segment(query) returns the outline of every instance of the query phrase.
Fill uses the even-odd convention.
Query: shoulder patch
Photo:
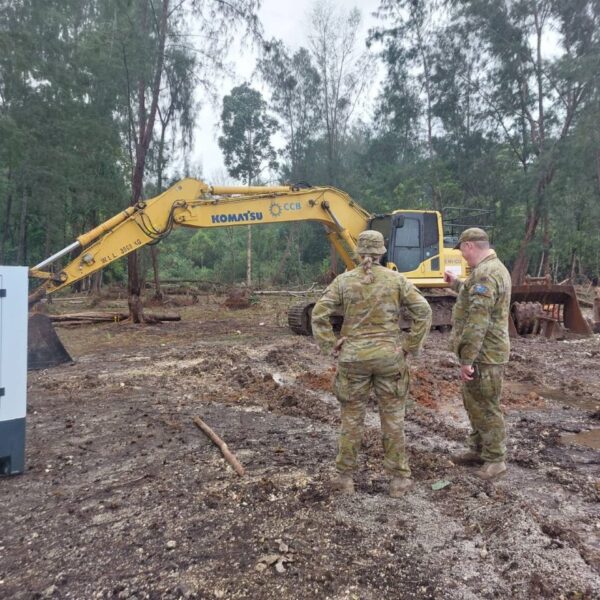
[[[489,287],[481,283],[476,283],[472,288],[472,293],[477,294],[485,296],[491,296],[491,291]]]

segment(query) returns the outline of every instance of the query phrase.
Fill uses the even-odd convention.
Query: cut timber
[[[194,424],[206,434],[220,449],[224,457],[239,475],[239,476],[243,476],[245,472],[244,468],[239,462],[233,453],[228,449],[227,445],[204,421],[199,417],[194,417],[193,420]]]
[[[52,322],[70,323],[77,322],[87,323],[102,322],[118,322],[123,321],[129,318],[129,313],[125,312],[82,312],[80,313],[69,313],[58,315],[52,315],[49,317]],[[180,315],[174,314],[163,314],[145,313],[145,317],[149,322],[168,321],[181,321]]]
[[[294,296],[319,295],[319,296],[324,292],[324,288],[317,288],[314,282],[309,289],[305,290],[257,290],[253,291],[253,295],[273,295]]]
[[[272,290],[254,291],[252,295],[269,295],[278,296],[276,295],[285,296],[300,297],[313,294],[317,295],[322,294],[323,290],[316,290],[311,289],[307,290],[301,291],[283,290]]]

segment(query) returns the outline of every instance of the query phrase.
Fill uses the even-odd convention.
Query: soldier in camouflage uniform
[[[460,360],[463,400],[472,428],[468,441],[469,452],[454,458],[460,463],[483,463],[482,468],[476,473],[483,479],[489,480],[502,476],[506,471],[505,457],[506,451],[505,441],[506,437],[505,425],[500,403],[504,365],[508,362],[510,349],[508,325],[511,290],[511,280],[508,271],[490,247],[486,232],[478,228],[469,228],[461,234],[457,246],[472,270],[464,283],[459,281],[454,274],[446,271],[445,278],[459,294],[453,312],[453,327],[450,346]]]
[[[361,259],[361,265],[336,277],[311,312],[313,334],[323,353],[332,353],[338,360],[334,391],[341,405],[341,427],[336,464],[338,475],[334,483],[338,490],[347,493],[354,493],[352,473],[356,469],[369,393],[372,388],[378,402],[385,456],[384,467],[391,476],[390,491],[391,497],[400,497],[412,484],[408,462],[405,453],[404,424],[405,403],[408,390],[409,376],[405,358],[406,354],[417,355],[431,326],[431,310],[426,300],[404,276],[380,265],[379,261],[386,251],[381,233],[369,230],[361,233],[358,238],[357,251]],[[409,335],[401,343],[399,324],[401,306],[406,308],[414,321]],[[329,318],[333,313],[341,313],[345,316],[340,339],[336,341]]]

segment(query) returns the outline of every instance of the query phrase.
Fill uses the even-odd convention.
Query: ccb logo
[[[302,206],[301,202],[288,202],[281,204],[276,202],[272,202],[269,208],[269,211],[272,217],[278,217],[284,212],[296,211],[301,210]]]

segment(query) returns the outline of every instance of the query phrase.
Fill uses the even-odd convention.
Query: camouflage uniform
[[[505,442],[506,434],[504,420],[500,405],[504,365],[508,362],[510,349],[508,327],[511,290],[511,281],[509,273],[493,251],[478,264],[464,282],[454,281],[453,288],[459,294],[453,312],[453,328],[451,338],[451,345],[462,365],[473,365],[475,370],[473,380],[464,382],[462,389],[463,400],[472,428],[468,441],[469,447],[480,455],[487,464],[504,461],[506,451]]]
[[[373,389],[378,401],[385,457],[383,466],[393,476],[410,477],[410,471],[405,453],[404,424],[405,403],[410,378],[403,353],[418,354],[431,325],[431,310],[426,300],[404,276],[377,264],[372,265],[372,282],[365,282],[365,273],[361,266],[338,276],[327,289],[315,306],[312,315],[313,334],[323,352],[328,353],[333,350],[336,340],[329,319],[330,315],[341,312],[344,318],[340,339],[345,338],[339,357],[335,382],[335,394],[341,405],[341,428],[336,466],[339,473],[350,473],[356,469],[369,393]],[[405,306],[413,320],[411,332],[401,343],[399,326],[400,308]]]

